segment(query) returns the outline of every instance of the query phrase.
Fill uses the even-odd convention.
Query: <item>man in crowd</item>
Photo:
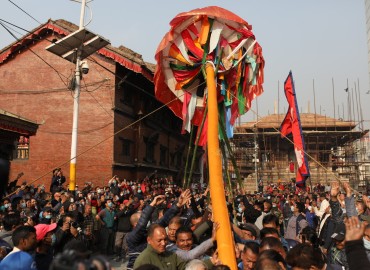
[[[37,244],[36,237],[36,231],[34,227],[21,225],[14,230],[12,234],[12,239],[14,246],[13,250],[8,254],[8,256],[12,253],[19,251],[25,251],[30,252],[35,250]]]
[[[199,186],[193,190],[184,191],[179,187],[159,179],[142,183],[133,181],[126,185],[116,179],[114,195],[107,187],[85,187],[83,192],[72,192],[60,191],[54,193],[54,197],[40,188],[36,190],[24,184],[24,192],[17,194],[17,198],[3,200],[0,204],[0,223],[4,226],[3,237],[11,242],[11,234],[22,224],[48,227],[53,226],[57,227],[46,234],[42,240],[38,238],[37,255],[46,257],[45,262],[55,258],[74,247],[78,241],[84,243],[93,228],[95,237],[99,235],[104,239],[98,240],[99,247],[103,247],[113,256],[113,241],[109,240],[109,234],[100,232],[108,228],[116,238],[115,252],[122,263],[123,251],[127,243],[129,261],[127,269],[132,269],[138,256],[143,253],[136,265],[147,262],[145,254],[149,254],[160,269],[164,268],[163,264],[169,262],[171,267],[184,267],[182,262],[197,258],[205,259],[202,254],[215,243],[212,234],[212,206]],[[321,262],[303,258],[304,254],[317,256],[318,237],[315,231],[306,230],[304,215],[310,207],[315,207],[315,193],[301,191],[298,197],[288,184],[284,189],[274,190],[268,194],[248,194],[244,191],[237,191],[234,201],[228,197],[231,220],[233,216],[233,208],[241,207],[240,218],[233,226],[236,243],[242,252],[238,262],[241,269],[265,269],[258,262],[281,262],[280,266],[285,264],[283,251],[287,252],[287,257],[293,265],[303,262],[319,267]],[[330,213],[331,230],[327,230],[326,236],[320,240],[329,244],[323,251],[327,256],[323,261],[328,267],[345,267],[360,270],[357,264],[365,263],[356,254],[365,254],[369,247],[368,243],[370,233],[366,231],[364,221],[368,218],[370,202],[367,197],[357,196],[355,200],[349,185],[343,184],[342,188],[345,194],[344,203],[338,201],[340,185],[334,182],[329,191],[330,199],[324,213]],[[289,218],[285,235],[293,240],[301,250],[290,251],[294,246],[286,246],[279,232],[282,231],[280,211],[284,212],[289,205],[289,210],[294,215]],[[338,231],[344,219],[344,209],[349,220],[356,218],[358,223],[347,230]],[[117,216],[117,212],[126,212],[126,207],[134,197],[136,201],[128,215]],[[24,217],[24,213],[31,213],[35,218],[29,223]],[[152,231],[147,230],[149,223],[161,225]],[[264,228],[259,232],[255,224],[258,218]],[[318,211],[326,204],[323,193]],[[139,185],[141,190],[151,190],[151,194],[143,192],[138,196]],[[172,245],[163,250],[163,243],[167,244],[171,241]],[[26,258],[28,254],[19,253],[19,258]],[[168,234],[162,230],[168,226]],[[93,247],[87,244],[84,249]],[[289,203],[283,203],[287,197]],[[48,268],[41,266],[39,270]],[[281,250],[281,244],[286,248]],[[7,256],[7,250],[2,249]],[[168,197],[163,195],[167,191]],[[290,216],[285,213],[284,217]]]
[[[100,238],[101,242],[100,245],[102,254],[111,255],[113,255],[114,231],[113,232],[114,227],[114,223],[116,218],[116,213],[113,209],[113,203],[110,199],[105,202],[105,208],[100,211],[96,216],[96,219],[100,222],[102,226],[100,234]]]
[[[151,203],[145,207],[141,213],[136,213],[131,216],[131,223],[133,230],[128,234],[126,238],[128,249],[129,261],[127,267],[128,269],[132,268],[136,259],[141,252],[146,248],[147,244],[146,238],[147,236],[147,225],[153,212],[155,207],[160,205],[164,202],[166,197],[161,195],[155,197]],[[186,204],[189,200],[191,196],[190,190],[186,190],[181,193],[177,202],[171,208],[167,210],[163,217],[156,222],[164,228],[168,226],[169,220],[179,212],[180,208]]]
[[[293,216],[289,219],[285,235],[285,239],[297,240],[297,235],[298,237],[299,232],[307,226],[308,226],[308,223],[305,218],[304,214],[305,208],[303,203],[301,202],[296,202],[293,206],[292,208],[293,212]]]
[[[241,270],[253,270],[256,264],[259,252],[259,246],[257,243],[253,242],[249,242],[244,245],[244,248],[241,254],[241,261],[238,265],[238,269]]]
[[[180,270],[185,269],[186,262],[176,255],[178,254],[172,252],[166,251],[166,243],[167,235],[165,229],[161,225],[157,224],[152,224],[148,230],[148,235],[147,239],[148,245],[144,251],[137,258],[134,265],[134,270],[142,265],[147,264],[153,265],[158,267],[161,269],[178,269]]]
[[[127,251],[127,245],[125,240],[124,240],[126,235],[131,231],[130,217],[134,213],[135,209],[134,209],[132,204],[133,200],[131,199],[129,200],[125,200],[119,205],[119,209],[117,213],[117,229],[115,237],[115,243],[116,261],[118,262],[125,259]]]

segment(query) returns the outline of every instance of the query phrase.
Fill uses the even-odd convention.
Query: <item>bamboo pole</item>
[[[207,107],[205,107],[203,116],[201,124],[198,128],[198,132],[194,146],[193,155],[192,157],[190,170],[185,188],[187,189],[189,187],[191,180],[192,182],[192,177],[194,169],[194,167],[196,156],[198,146],[202,131],[204,126],[208,111]]]
[[[212,64],[208,63],[206,65],[206,73],[208,93],[208,131],[207,129],[208,147],[209,173],[210,191],[212,203],[213,215],[215,222],[218,222],[220,226],[216,234],[219,257],[223,264],[228,265],[233,270],[237,270],[235,251],[231,230],[228,211],[226,204],[224,186],[222,176],[222,165],[218,134],[218,110],[214,68]]]
[[[220,118],[219,119],[219,124],[220,126],[219,131],[220,129],[223,135],[225,143],[229,153],[229,157],[232,163],[239,187],[242,187],[243,185],[238,167],[237,166],[236,160],[231,147],[229,140],[228,140],[225,128]]]
[[[192,125],[191,124],[191,129],[189,141],[187,156],[186,161],[184,174],[183,183],[183,188],[186,189],[188,188],[188,184],[190,180],[187,179],[188,163],[189,163],[190,153],[192,148],[193,134],[194,130],[194,126]]]

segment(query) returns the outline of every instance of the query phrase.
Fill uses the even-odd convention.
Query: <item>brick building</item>
[[[155,100],[153,80],[154,65],[144,62],[140,55],[122,46],[118,48],[108,45],[86,59],[89,63],[90,72],[82,77],[81,86],[78,135],[76,177],[78,185],[90,180],[99,186],[114,175],[129,179],[139,179],[155,173],[159,176],[171,176],[180,181],[188,140],[186,136],[181,135],[181,120],[174,116],[170,110]],[[52,168],[61,167],[67,179],[69,174],[73,102],[73,92],[70,90],[74,73],[75,65],[45,50],[47,46],[77,30],[77,26],[63,20],[49,20],[26,36],[4,48],[0,52],[0,108],[34,120],[40,125],[36,136],[29,138],[29,154],[27,158],[14,158],[11,165],[11,179],[21,171],[25,173],[24,178],[30,181],[37,179],[36,183],[50,183]],[[195,177],[200,177],[198,167]]]

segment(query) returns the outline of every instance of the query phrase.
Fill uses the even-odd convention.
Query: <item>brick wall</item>
[[[61,166],[68,182],[73,108],[73,93],[65,88],[74,74],[74,64],[67,61],[45,50],[50,43],[46,39],[31,45],[32,50],[57,70],[60,75],[30,51],[26,49],[0,65],[0,108],[34,121],[40,124],[37,135],[30,138],[30,159],[21,161],[13,160],[11,164],[11,180],[22,170],[25,174],[21,180],[26,180],[30,182],[38,178],[35,184],[44,183],[48,186],[50,182],[52,169]],[[78,151],[78,155],[104,140],[106,141],[77,158],[77,183],[82,185],[86,181],[101,183],[103,179],[110,178],[112,173],[113,129],[114,76],[89,60],[90,72],[83,77],[80,98]],[[114,72],[115,63],[94,54],[94,59]],[[86,88],[84,84],[93,84]],[[49,41],[55,37],[49,36]],[[44,91],[48,93],[39,94]]]

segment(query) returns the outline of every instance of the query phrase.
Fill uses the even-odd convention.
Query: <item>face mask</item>
[[[242,213],[243,211],[241,207],[239,207],[238,210],[239,213]]]
[[[123,196],[125,194],[122,192],[121,191],[120,196]]]
[[[143,191],[139,190],[138,189],[138,193],[141,193]]]
[[[110,201],[108,204],[109,207],[112,207],[113,205]]]
[[[370,241],[364,238],[363,239],[365,249],[370,250]]]
[[[47,219],[51,219],[51,215],[46,215],[45,218]]]
[[[6,209],[9,208],[9,204],[4,204],[4,206]]]
[[[97,193],[99,193],[100,195],[101,191],[100,189],[99,189],[97,189]]]
[[[26,203],[21,203],[21,208],[26,208]]]
[[[51,245],[54,246],[56,242],[56,236],[54,233],[51,237],[52,240]]]
[[[292,206],[291,207],[291,211],[294,212],[294,208],[296,207]]]

